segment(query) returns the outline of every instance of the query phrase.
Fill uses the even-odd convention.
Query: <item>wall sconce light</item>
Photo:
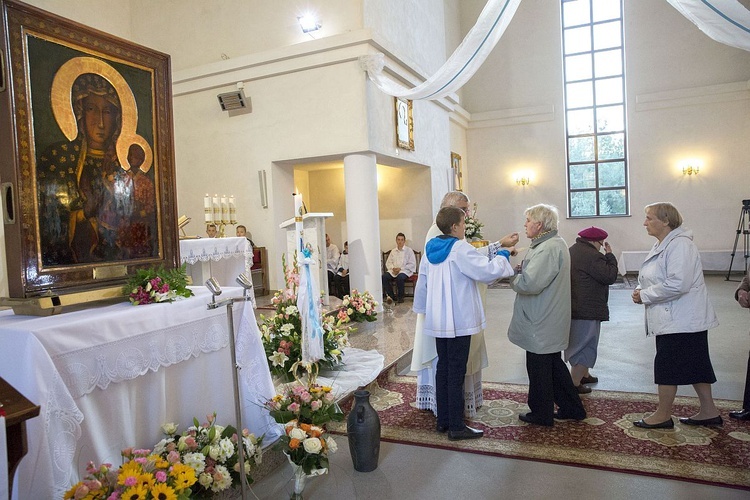
[[[696,175],[700,172],[700,167],[696,165],[688,165],[684,167],[683,166],[682,172],[683,170],[683,175],[687,175],[689,176],[694,174]]]
[[[309,33],[317,30],[321,28],[321,25],[318,21],[312,14],[306,14],[297,18],[303,32],[304,33]]]
[[[515,180],[518,186],[525,186],[530,184],[530,177],[526,174],[522,175],[515,176]]]

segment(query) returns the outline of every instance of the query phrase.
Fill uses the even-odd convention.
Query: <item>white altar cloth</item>
[[[224,238],[205,238],[180,240],[180,262],[187,265],[187,272],[192,278],[195,286],[202,286],[208,278],[212,277],[216,278],[222,287],[236,285],[235,279],[242,273],[249,274],[253,263],[253,249],[246,237],[226,237]]]
[[[11,311],[0,311],[0,375],[41,408],[40,416],[27,422],[29,452],[19,464],[14,483],[14,499],[59,498],[82,474],[88,461],[121,464],[120,450],[127,447],[152,448],[163,436],[160,427],[165,422],[179,423],[181,431],[191,424],[193,416],[204,422],[206,415],[216,411],[218,423],[234,425],[234,402],[226,307],[207,311],[210,293],[202,287],[194,287],[195,297],[170,303],[135,306],[125,303],[96,307],[49,317],[14,316]],[[281,435],[281,430],[260,404],[275,394],[251,303],[243,302],[233,305],[244,425],[258,436],[265,433],[268,445]],[[241,288],[225,288],[221,298],[241,295]]]

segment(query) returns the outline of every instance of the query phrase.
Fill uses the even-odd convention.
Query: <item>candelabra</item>
[[[233,225],[237,224],[235,199],[234,195],[227,196],[223,194],[220,198],[216,193],[212,197],[207,193],[204,197],[204,220],[206,224],[213,224],[217,226],[217,237],[222,238],[226,236],[225,231],[227,225]]]

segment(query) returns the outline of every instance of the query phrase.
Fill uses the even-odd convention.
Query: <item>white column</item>
[[[376,156],[371,154],[355,154],[344,157],[344,165],[347,232],[349,246],[350,288],[362,291],[369,291],[377,301],[381,303],[382,293],[380,236],[379,231],[379,213]]]

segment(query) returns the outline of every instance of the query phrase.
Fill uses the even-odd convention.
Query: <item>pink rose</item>
[[[178,463],[180,460],[180,454],[176,451],[173,450],[168,453],[167,457],[167,461],[171,463],[171,464]]]

